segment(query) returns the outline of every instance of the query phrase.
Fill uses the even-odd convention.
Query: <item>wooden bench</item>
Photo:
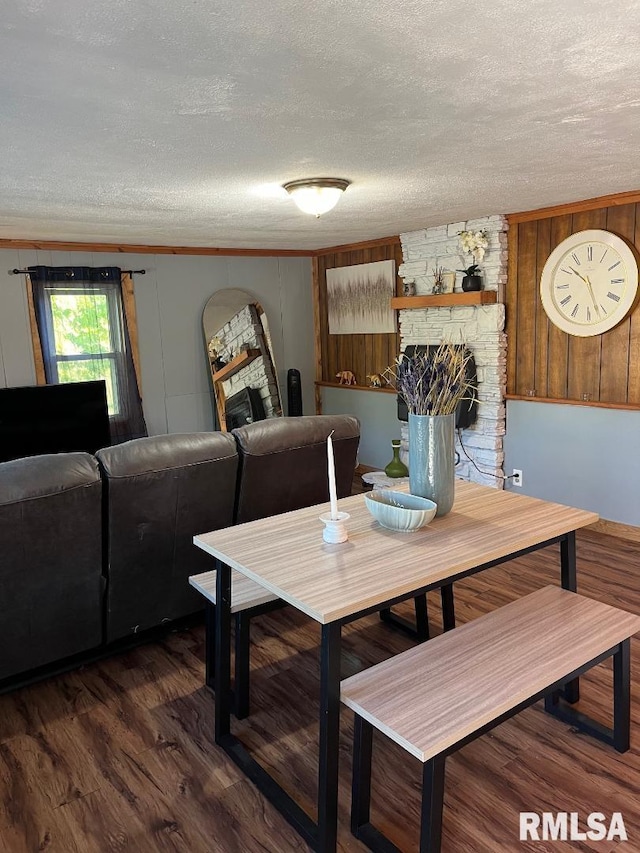
[[[355,712],[354,755],[351,824],[352,832],[374,851],[394,851],[398,849],[370,823],[371,749],[374,726],[423,763],[423,780],[420,852],[435,853],[440,850],[446,756],[545,696],[545,710],[625,752],[629,747],[630,705],[630,636],[640,630],[640,617],[562,589],[549,586],[349,678],[341,683],[341,700]],[[611,655],[614,660],[614,719],[612,731],[565,705],[559,694],[564,686]]]
[[[234,686],[234,713],[239,720],[248,716],[250,709],[250,619],[254,616],[283,606],[284,602],[264,588],[239,572],[231,570],[231,612],[235,617],[235,663]],[[205,682],[209,688],[214,689],[215,632],[216,570],[189,577],[189,583],[206,599],[206,669]]]

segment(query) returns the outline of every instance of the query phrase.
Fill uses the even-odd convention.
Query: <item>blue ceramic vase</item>
[[[435,502],[438,508],[436,513],[438,517],[445,515],[451,510],[454,500],[455,478],[455,413],[448,415],[416,415],[409,413],[409,473],[411,494],[427,498]]]

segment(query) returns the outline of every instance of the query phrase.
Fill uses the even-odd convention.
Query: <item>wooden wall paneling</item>
[[[320,364],[320,376],[317,377],[318,381],[325,381],[328,374],[327,329],[326,290],[324,285],[325,267],[325,260],[322,256],[314,259],[313,270],[317,280],[313,283],[317,288],[317,304],[315,308],[317,314],[318,336],[318,341],[317,345],[319,349],[316,359]]]
[[[325,341],[327,346],[328,360],[328,371],[326,381],[333,382],[337,382],[336,373],[343,368],[338,366],[340,361],[339,346],[339,336],[329,334],[328,323],[328,316],[326,322],[326,334]],[[326,270],[335,266],[335,255],[326,255],[325,262],[324,286],[325,298],[327,293]],[[327,308],[325,303],[325,317]]]
[[[569,335],[549,321],[548,346],[548,377],[547,382],[548,396],[561,400],[567,397],[568,356],[569,350]],[[550,220],[550,241],[549,252],[553,251],[559,244],[571,234],[572,226],[572,215],[568,215],[557,216]]]
[[[321,299],[319,280],[319,267],[320,263],[318,258],[312,258],[312,294],[313,308],[314,330],[314,351],[315,381],[323,381],[323,362],[322,343],[321,320],[321,313],[320,309]]]
[[[364,338],[365,362],[366,368],[365,381],[367,385],[369,384],[366,376],[380,371],[376,370],[374,366],[376,363],[374,353],[374,335],[365,335]]]
[[[550,252],[570,234],[593,228],[607,230],[619,235],[634,247],[636,256],[640,262],[640,192],[621,194],[509,216],[509,267],[506,294],[508,348],[507,359],[508,379],[507,392],[510,397],[526,397],[534,386],[537,399],[624,409],[640,409],[640,297],[627,319],[604,335],[582,338],[564,333],[546,319],[539,296],[539,280],[542,268]],[[547,366],[545,391],[545,361]]]
[[[630,314],[624,321],[614,328],[602,335],[600,378],[600,402],[626,402],[628,397],[629,355],[631,321]],[[606,229],[623,238],[628,242],[633,243],[635,235],[636,204],[628,204],[607,208]]]
[[[507,345],[507,393],[516,395],[517,373],[517,326],[518,304],[517,294],[518,290],[518,262],[519,224],[510,224],[508,235],[508,271],[505,298]]]
[[[589,401],[599,401],[600,382],[601,348],[601,336],[581,338],[571,335],[569,341],[569,352],[567,394],[570,399]],[[572,215],[572,233],[588,229],[606,229],[606,208],[579,212]]]
[[[536,333],[535,338],[534,369],[534,387],[538,397],[548,397],[549,328],[551,324],[542,305],[539,284],[543,267],[550,253],[551,227],[551,222],[549,218],[537,221],[536,270],[535,309],[535,325]]]
[[[384,241],[373,241],[367,244],[341,247],[332,253],[322,252],[317,257],[318,322],[322,368],[320,381],[336,383],[336,373],[343,370],[350,370],[355,373],[359,388],[368,386],[367,376],[376,373],[383,373],[386,368],[394,363],[399,347],[398,333],[347,335],[329,335],[328,330],[326,288],[326,273],[329,269],[393,259],[396,264],[396,294],[400,294],[402,286],[397,277],[397,271],[402,261],[402,249],[397,237]]]
[[[628,379],[627,398],[629,403],[640,405],[640,306],[637,302],[630,319],[629,353],[628,366]],[[635,222],[634,243],[636,247],[640,246],[640,203],[637,203],[635,213]],[[636,259],[638,254],[636,251]]]
[[[536,248],[537,238],[537,222],[523,222],[519,227],[518,252],[518,291],[517,300],[519,307],[517,319],[516,393],[527,396],[535,389],[535,340],[536,318],[535,313],[537,282]]]
[[[322,318],[321,305],[322,299],[320,291],[319,258],[316,257],[312,259],[312,295],[314,327],[314,349],[315,383],[324,380],[323,351],[323,337],[321,327],[321,316]],[[322,395],[319,387],[316,383],[314,386],[314,394],[315,414],[322,414]]]

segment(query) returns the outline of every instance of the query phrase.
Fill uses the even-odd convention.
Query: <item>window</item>
[[[113,443],[146,434],[123,303],[120,270],[116,268],[65,268],[31,267],[29,271],[32,283],[34,309],[45,380],[48,384],[97,380],[105,380]]]
[[[48,319],[51,324],[51,337],[54,343],[52,355],[53,381],[61,383],[104,379],[106,383],[108,405],[110,417],[123,415],[122,396],[118,393],[116,363],[123,358],[121,318],[114,292],[109,293],[98,288],[92,293],[77,293],[61,288],[46,287],[48,301]]]

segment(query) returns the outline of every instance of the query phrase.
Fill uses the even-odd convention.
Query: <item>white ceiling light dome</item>
[[[284,183],[283,188],[291,195],[298,208],[303,212],[318,217],[335,207],[342,194],[350,184],[349,180],[334,178],[309,178]]]

